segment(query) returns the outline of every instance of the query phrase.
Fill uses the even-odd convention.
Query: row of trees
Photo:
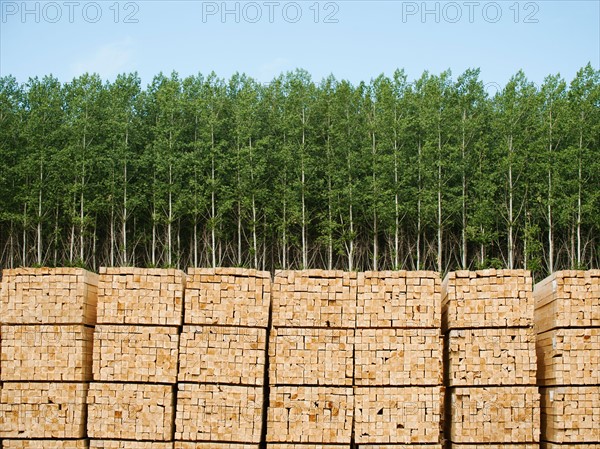
[[[266,269],[316,267],[352,270],[481,268],[486,267],[528,268],[540,276],[562,267],[600,267],[600,73],[587,64],[568,85],[560,76],[550,76],[538,87],[519,71],[495,96],[488,96],[478,70],[469,70],[454,79],[449,71],[438,75],[427,73],[410,83],[402,70],[358,85],[329,77],[316,84],[304,70],[286,73],[265,86],[240,73],[225,81],[214,74],[186,77],[158,75],[144,90],[137,74],[123,74],[110,83],[87,73],[66,84],[49,75],[20,84],[11,76],[0,78],[0,263],[5,267],[24,265],[81,265],[94,269],[101,265],[176,266],[245,266]]]

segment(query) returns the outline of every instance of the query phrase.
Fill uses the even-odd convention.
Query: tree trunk
[[[421,212],[421,196],[422,184],[421,161],[421,154],[422,150],[421,146],[421,142],[419,139],[418,146],[418,182],[417,205],[417,229],[416,252],[416,269],[419,270],[421,269],[421,253],[420,249],[421,243],[421,225],[422,221]]]
[[[394,265],[393,269],[398,271],[399,267],[399,208],[398,185],[398,169],[397,150],[398,150],[396,137],[395,136],[394,145],[394,195],[395,217],[394,240]]]
[[[372,266],[374,271],[378,271],[378,229],[377,210],[378,194],[376,176],[376,139],[375,132],[372,132],[372,159],[373,163],[372,168],[373,196],[373,262]]]
[[[513,199],[513,181],[512,160],[513,156],[512,135],[509,138],[509,169],[508,173],[509,181],[509,198],[508,221],[508,269],[514,269],[514,245],[513,228],[514,222]]]
[[[463,111],[462,142],[461,148],[462,164],[462,219],[461,240],[462,244],[461,265],[463,270],[467,270],[467,240],[466,236],[467,218],[467,200],[466,202],[467,190],[466,165],[466,140],[465,131],[466,111]]]
[[[215,182],[215,167],[214,144],[214,132],[211,127],[211,140],[212,144],[211,149],[211,213],[211,221],[210,219],[211,227],[211,264],[214,269],[217,266],[216,259],[216,218],[215,211],[216,213]]]
[[[552,159],[553,155],[552,136],[552,113],[550,110],[549,148],[549,157],[548,180],[548,199],[547,197],[548,204],[547,208],[548,220],[548,268],[551,275],[554,271],[554,253],[553,218],[552,208],[553,194],[552,165],[553,161]]]
[[[442,260],[442,253],[443,249],[442,244],[442,153],[441,132],[438,128],[438,189],[437,196],[438,200],[437,203],[437,229],[437,268],[438,272],[443,273]]]
[[[43,164],[41,159],[40,162],[40,183],[38,199],[37,236],[37,264],[41,266],[42,264],[42,194],[43,172]]]
[[[303,106],[302,113],[302,143],[301,166],[301,211],[302,227],[301,231],[302,247],[302,269],[306,269],[308,264],[307,247],[306,224],[306,215],[305,192],[305,122],[305,110]]]
[[[577,222],[576,226],[577,242],[577,268],[581,269],[582,262],[581,245],[581,232],[582,210],[582,162],[581,158],[582,146],[582,135],[580,132],[579,146],[578,169],[578,187],[577,210]]]
[[[168,243],[167,250],[167,254],[168,266],[171,267],[172,265],[172,223],[173,219],[172,196],[172,165],[173,164],[169,163],[169,182],[168,205],[168,211],[167,234],[167,239]]]
[[[127,202],[128,199],[127,194],[128,179],[127,174],[127,160],[126,156],[123,165],[123,178],[124,190],[123,205],[122,228],[122,265],[126,266],[128,263],[127,236],[127,221],[128,217]],[[125,139],[126,151],[128,144],[128,132],[127,130]]]

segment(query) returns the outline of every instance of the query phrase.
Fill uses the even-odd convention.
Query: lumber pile
[[[305,328],[310,327],[354,329],[356,320],[357,274],[339,271],[315,270],[292,271],[277,271],[272,288],[273,300],[273,327]]]
[[[83,440],[86,434],[86,396],[91,375],[93,325],[96,320],[97,286],[98,276],[79,268],[36,268],[20,269],[4,270],[0,287],[0,332],[2,339],[0,346],[1,371],[0,414],[0,440],[5,438],[4,447],[46,447],[50,448],[87,447],[87,443]]]
[[[355,385],[360,386],[440,386],[442,381],[441,361],[442,357],[442,341],[439,329],[357,329],[355,340]]]
[[[94,337],[94,345],[93,368],[96,380],[106,382],[127,382],[176,383],[177,375],[179,332],[177,327],[173,326],[123,325],[107,325],[101,324],[96,326]]]
[[[232,385],[204,384],[180,384],[177,399],[177,439],[192,441],[219,441],[223,442],[242,441],[250,443],[259,443],[262,425],[263,388],[259,387],[253,387]]]
[[[443,285],[442,314],[443,329],[455,329],[459,328],[468,329],[485,327],[490,328],[515,327],[528,327],[533,325],[534,300],[532,294],[532,279],[529,272],[525,270],[501,270],[490,269],[475,271],[458,271],[449,273],[444,280]]]
[[[538,335],[537,344],[537,353],[539,366],[538,377],[539,385],[543,386],[594,385],[600,385],[600,327],[595,328],[561,328],[553,329]]]
[[[480,444],[505,444],[528,445],[539,443],[540,423],[539,393],[536,384],[536,366],[535,335],[532,327],[534,306],[531,274],[524,270],[483,270],[479,271],[461,271],[449,273],[444,280],[442,298],[442,321],[446,339],[445,362],[446,383],[449,387],[447,396],[446,437],[452,446]]]
[[[286,328],[273,328],[271,332],[269,349],[270,381],[272,385],[309,385],[352,386],[353,370],[354,329]]]
[[[600,441],[600,389],[596,386],[557,386],[542,388],[542,406],[544,430],[543,437],[554,443],[596,443]]]
[[[405,444],[414,443],[440,443],[440,427],[443,404],[443,396],[441,392],[441,387],[360,387],[356,389],[355,404],[356,415],[355,420],[355,438],[360,444],[373,443]]]
[[[170,326],[177,326],[181,324],[182,317],[183,297],[185,282],[185,275],[182,271],[174,269],[151,269],[127,267],[101,267],[98,288],[98,324],[120,324]]]
[[[125,439],[141,441],[169,441],[172,437],[172,423],[174,398],[173,393],[173,386],[147,383],[111,383],[91,382],[88,394],[88,420],[87,429],[89,437],[93,439],[103,439],[109,436],[116,439]]]
[[[314,387],[292,386],[270,386],[270,405],[268,413],[268,421],[267,438],[269,443],[341,443],[349,446],[352,432],[352,419],[354,411],[354,395],[351,387]]]
[[[0,294],[0,315],[2,324],[73,324],[94,325],[96,321],[96,313],[98,278],[96,274],[77,268],[18,268],[3,270]]]
[[[265,357],[267,333],[266,328],[253,328],[226,326],[205,326],[185,325],[180,336],[179,355],[180,360],[178,378],[180,382],[215,383],[227,383],[252,386],[261,386],[264,382]]]
[[[263,328],[267,328],[270,302],[270,273],[251,269],[235,268],[215,268],[213,269],[189,269],[185,300],[185,324],[242,326]]]
[[[0,394],[0,438],[29,439],[33,438],[52,439],[84,438],[85,434],[85,401],[87,389],[87,383],[75,382],[3,382]]]
[[[184,323],[179,344],[180,359],[178,377],[177,410],[175,420],[175,447],[186,449],[245,447],[236,443],[242,441],[256,449],[261,440],[263,416],[263,402],[270,301],[270,273],[238,268],[219,268],[214,269],[189,269],[186,287]]]
[[[403,271],[389,272],[359,272],[357,299],[357,324],[355,340],[354,376],[355,412],[355,442],[359,445],[438,444],[441,440],[441,426],[443,406],[442,365],[443,341],[441,335],[441,283],[437,273],[424,271],[409,272]]]
[[[143,269],[126,267],[122,268],[101,268],[99,277],[98,322],[94,332],[93,373],[94,378],[88,394],[88,434],[91,439],[91,447],[100,447],[108,436],[116,441],[109,443],[123,448],[126,443],[117,440],[134,440],[146,443],[148,447],[172,447],[175,406],[174,388],[177,378],[179,339],[179,327],[182,322],[185,273],[171,269]]]
[[[45,324],[47,325],[3,325],[1,329],[2,340],[1,349],[1,355],[3,370],[0,375],[2,381],[91,381],[93,328],[82,325]]]
[[[535,333],[532,327],[516,328],[455,329],[448,331],[448,361],[446,374],[449,386],[536,385]]]
[[[359,280],[357,310],[357,328],[424,328],[441,329],[441,295],[439,274],[429,271],[401,271],[364,272],[359,274]]]
[[[354,342],[356,322],[357,274],[338,271],[307,270],[303,271],[280,271],[276,273],[273,284],[273,309],[269,348],[269,363],[270,401],[268,413],[267,444],[282,443],[293,445],[301,443],[350,445],[354,412],[353,375]]]
[[[463,443],[508,443],[539,440],[539,395],[536,387],[526,386],[516,386],[504,387],[458,387],[450,389],[450,400],[449,404],[451,425],[448,437],[452,442],[457,441]]]
[[[548,449],[557,449],[575,446],[588,448],[600,444],[600,270],[580,271],[567,270],[555,273],[537,284],[534,291],[538,362],[538,383],[541,387],[542,401],[542,439]]]

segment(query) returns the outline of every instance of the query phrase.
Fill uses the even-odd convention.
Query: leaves
[[[65,84],[49,75],[20,84],[11,76],[0,78],[0,262],[4,267],[25,264],[81,264],[91,267],[114,264],[167,266],[238,265],[270,269],[308,266],[347,269],[425,268],[442,270],[494,266],[528,267],[540,276],[557,267],[597,267],[600,256],[600,74],[588,63],[569,84],[557,75],[548,76],[539,89],[519,71],[494,98],[487,97],[478,69],[469,69],[455,78],[448,70],[438,75],[427,73],[410,83],[402,70],[355,85],[330,75],[316,84],[303,69],[283,74],[264,86],[245,74],[236,73],[227,81],[213,73],[182,78],[176,73],[157,75],[145,89],[136,73],[119,75],[113,82],[104,82],[96,75],[85,74]]]

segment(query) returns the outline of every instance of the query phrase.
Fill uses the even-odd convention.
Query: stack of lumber
[[[356,320],[357,274],[338,271],[306,270],[302,271],[281,271],[276,273],[273,284],[273,302],[272,325],[269,344],[269,400],[267,442],[269,447],[315,447],[321,444],[340,444],[348,448],[351,442],[354,411],[353,372],[353,357]]]
[[[447,392],[446,439],[451,442],[453,448],[481,444],[510,444],[516,447],[528,447],[539,442],[540,421],[539,394],[536,385],[536,368],[535,335],[532,327],[534,306],[531,275],[527,270],[482,270],[478,271],[461,271],[449,273],[443,282],[442,319],[446,342],[444,357]]]
[[[428,447],[440,447],[443,406],[442,367],[443,341],[441,334],[441,282],[437,273],[424,271],[380,272],[358,273],[357,322],[355,341],[354,377],[355,413],[355,442],[361,447],[386,446],[413,444]]]
[[[263,402],[270,301],[270,273],[238,268],[218,268],[214,269],[189,269],[186,287],[184,323],[179,346],[180,359],[178,377],[177,409],[175,423],[175,447],[180,449],[227,448],[258,447],[263,429]]]
[[[538,383],[541,387],[542,402],[542,439],[547,449],[558,449],[576,446],[587,449],[600,446],[600,270],[580,271],[569,270],[555,273],[537,284],[534,291],[535,301],[535,321],[537,333]]]
[[[88,436],[92,439],[90,447],[142,447],[155,448],[172,447],[175,402],[174,391],[177,378],[179,331],[182,319],[183,296],[185,285],[185,274],[179,270],[169,269],[100,268],[98,288],[98,323],[94,331],[93,365],[93,380],[88,395]],[[125,443],[121,440],[134,440],[141,445]],[[106,442],[105,438],[111,438],[112,442]]]
[[[2,383],[0,395],[0,438],[4,448],[86,448],[86,396],[91,375],[93,326],[95,322],[98,276],[82,269],[72,268],[5,269],[0,289],[0,317],[2,341],[0,345],[1,372],[0,377]]]

